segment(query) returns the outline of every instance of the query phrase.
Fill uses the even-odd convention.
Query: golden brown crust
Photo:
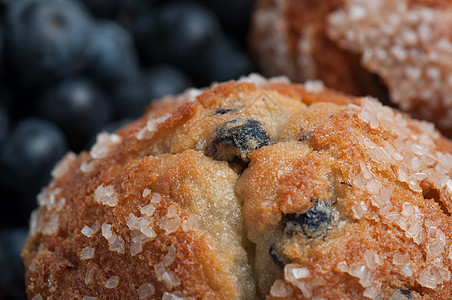
[[[253,75],[245,79],[215,85],[203,91],[194,91],[156,103],[139,119],[114,134],[101,134],[91,150],[78,155],[68,154],[55,169],[53,182],[38,197],[40,207],[32,214],[30,234],[22,254],[26,275],[27,291],[30,299],[150,299],[179,297],[210,299],[240,299],[269,298],[304,299],[316,297],[335,299],[390,298],[409,299],[446,299],[452,291],[450,272],[452,268],[452,227],[450,218],[452,210],[452,143],[433,129],[431,125],[414,120],[370,98],[354,98],[324,88],[317,82],[308,82],[304,85],[293,84],[282,78],[269,80]]]
[[[301,82],[310,79],[320,79],[331,88],[358,96],[373,95],[388,104],[396,105],[416,117],[434,122],[439,129],[448,136],[452,135],[450,84],[452,69],[450,64],[452,49],[452,38],[450,17],[452,10],[452,2],[448,0],[402,0],[396,5],[391,0],[379,1],[334,0],[320,1],[306,1],[292,0],[274,1],[262,0],[257,3],[253,18],[250,39],[251,47],[264,74],[273,76],[286,75],[294,81]]]
[[[303,82],[308,79],[321,78],[326,85],[346,93],[356,95],[364,95],[370,90],[379,92],[374,86],[373,82],[369,83],[372,79],[370,74],[362,68],[359,62],[359,56],[341,48],[327,36],[326,31],[327,26],[325,16],[343,5],[344,0],[320,1],[304,1],[288,0],[281,9],[280,16],[284,23],[285,32],[280,34],[285,35],[283,43],[287,43],[287,55],[290,65],[295,65],[294,69],[286,65],[276,67],[271,64],[278,54],[259,46],[260,40],[265,39],[265,31],[257,28],[251,31],[250,39],[253,51],[265,73],[271,75],[288,75],[293,81]],[[306,43],[305,49],[312,55],[304,64],[297,63],[300,59],[299,43],[304,36]],[[257,2],[256,11],[268,10],[273,11],[277,5],[274,1],[263,0]],[[386,96],[378,94],[374,96]]]

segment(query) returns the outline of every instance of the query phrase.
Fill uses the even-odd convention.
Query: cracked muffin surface
[[[155,102],[142,117],[113,134],[100,134],[92,150],[76,155],[69,152],[53,171],[53,181],[38,196],[39,208],[32,213],[30,231],[22,256],[26,272],[27,291],[30,299],[252,299],[446,299],[451,293],[450,271],[452,267],[451,229],[452,193],[452,143],[438,133],[430,123],[415,120],[370,98],[354,98],[325,88],[318,81],[295,85],[283,78],[265,79],[254,74],[240,80],[217,84],[203,90],[190,90],[183,94]]]

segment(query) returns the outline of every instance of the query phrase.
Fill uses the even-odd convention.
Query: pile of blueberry
[[[224,81],[257,71],[247,52],[246,39],[250,14],[255,0],[15,0],[0,0],[0,256],[0,299],[25,299],[23,275],[18,255],[23,244],[30,213],[36,206],[36,195],[50,179],[50,172],[56,162],[69,150],[77,153],[90,147],[99,131],[112,131],[140,115],[150,101],[168,94],[177,94],[189,87],[204,87],[215,81]]]

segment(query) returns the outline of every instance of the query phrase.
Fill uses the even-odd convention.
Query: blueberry
[[[92,28],[92,32],[90,42],[88,46],[89,63],[88,71],[89,75],[97,81],[108,87],[113,87],[121,82],[137,76],[139,71],[137,54],[134,45],[133,40],[129,33],[119,25],[112,21],[104,21],[96,23]]]
[[[209,84],[213,81],[221,82],[234,79],[238,79],[240,76],[248,74],[256,70],[252,61],[245,51],[241,50],[236,42],[229,38],[223,37],[225,38],[219,38],[208,50],[206,54],[202,59],[203,71],[203,85]]]
[[[132,81],[126,82],[119,86],[115,92],[115,107],[118,117],[122,118],[127,117],[136,117],[142,114],[144,109],[150,104],[151,100],[158,99],[167,95],[174,95],[183,91],[192,85],[192,84],[185,74],[171,66],[167,65],[161,65],[143,73],[141,77]]]
[[[62,81],[47,90],[47,92],[40,98],[36,101],[36,110],[39,115],[52,121],[60,126],[66,134],[71,149],[78,151],[82,149],[86,144],[89,138],[112,119],[112,103],[98,86],[92,81],[86,78],[80,77],[73,77]]]
[[[86,62],[86,47],[89,38],[90,24],[90,19],[85,10],[76,1],[62,0],[17,0],[11,5],[7,15],[7,41],[8,53],[21,81],[26,84],[33,86],[46,83],[67,74],[80,70]]]
[[[283,261],[282,261],[280,257],[282,255],[276,249],[276,248],[275,244],[272,244],[269,249],[269,252],[268,252],[273,263],[277,266],[279,270],[283,270],[285,265]]]
[[[206,51],[221,33],[221,28],[215,16],[211,11],[204,7],[191,1],[175,1],[166,3],[154,11],[155,17],[153,28],[158,30],[153,30],[149,38],[149,54],[158,60],[173,63],[187,72],[197,68],[199,64],[199,60],[206,52]]]
[[[253,151],[262,147],[273,143],[270,135],[265,128],[259,121],[252,119],[233,119],[217,127],[214,132],[212,139],[206,149],[206,155],[212,157],[217,160],[222,160],[231,161],[238,159],[246,165],[249,161],[249,154]]]
[[[408,299],[411,299],[412,298],[411,291],[405,288],[401,288],[400,291],[400,293]]]
[[[27,299],[25,291],[24,272],[21,263],[20,254],[24,244],[27,233],[26,228],[12,228],[14,229],[2,230],[0,232],[0,299],[5,299],[16,300]]]
[[[0,174],[0,185],[20,192],[25,191],[38,191],[42,186],[48,182],[50,172],[54,165],[64,154],[68,150],[63,132],[54,124],[46,120],[32,117],[21,120],[15,127],[0,148],[0,168],[2,171]]]
[[[35,118],[27,118],[20,121],[13,129],[11,133],[0,148],[0,190],[2,194],[1,202],[3,208],[0,212],[1,221],[0,226],[11,225],[26,225],[31,212],[36,206],[36,196],[43,186],[47,184],[50,178],[50,172],[54,165],[64,154],[67,150],[66,142],[62,131],[54,124],[46,120]]]
[[[217,114],[221,115],[226,114],[235,110],[231,109],[228,109],[220,108],[218,109],[216,109],[214,114],[219,115]]]
[[[325,238],[332,229],[332,225],[337,217],[337,211],[328,201],[320,201],[316,199],[312,199],[315,201],[315,205],[307,212],[300,214],[296,213],[283,215],[282,222],[285,233],[289,236],[296,234],[301,235],[309,239],[314,238]]]

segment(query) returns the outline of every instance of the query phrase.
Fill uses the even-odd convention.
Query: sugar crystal
[[[270,290],[270,295],[274,296],[275,297],[287,297],[291,295],[293,290],[292,289],[289,285],[286,285],[283,281],[279,280],[276,280],[272,286]]]
[[[183,294],[179,292],[172,293],[166,292],[165,291],[162,297],[162,300],[185,300],[188,298],[185,298]]]
[[[181,284],[180,280],[179,279],[175,273],[171,271],[167,271],[162,274],[162,280],[165,284],[167,288],[171,290],[173,288]]]
[[[115,235],[117,234],[112,234],[111,238],[107,241],[110,243],[109,250],[111,251],[115,251],[122,254],[123,253],[125,252],[125,243],[121,236]]]
[[[398,266],[402,266],[406,265],[410,263],[410,257],[408,253],[395,253],[393,257],[393,263]]]
[[[163,262],[164,262],[165,267],[167,267],[171,265],[175,260],[176,256],[176,248],[172,245],[171,244],[168,248],[168,251],[164,258]]]
[[[311,298],[313,294],[310,285],[304,281],[296,281],[298,282],[294,282],[294,283],[299,289],[302,293],[305,298]]]
[[[81,231],[82,234],[88,237],[90,237],[94,234],[94,230],[88,226],[84,226]]]
[[[54,169],[51,172],[52,177],[56,179],[66,174],[69,169],[70,165],[76,160],[76,156],[74,152],[69,152],[55,165]]]
[[[155,292],[155,287],[150,283],[143,283],[137,290],[137,292],[140,300],[141,299],[149,299]]]
[[[368,287],[364,290],[363,296],[372,299],[377,299],[377,298],[379,294],[379,290],[381,285],[379,282]]]
[[[378,254],[373,251],[374,250],[369,249],[365,251],[363,256],[365,263],[368,268],[372,270],[376,268],[377,268],[377,266],[382,264],[382,262]]]
[[[109,134],[105,132],[101,132],[103,133],[98,134],[96,139],[96,143],[93,146],[90,151],[90,155],[95,159],[103,157],[108,154],[111,149],[113,146],[118,144],[121,142],[121,138],[116,134]]]
[[[117,276],[113,276],[109,278],[105,283],[105,287],[110,289],[112,288],[116,288],[118,286],[119,282],[119,277]]]
[[[344,272],[349,272],[349,268],[347,262],[343,261],[339,262],[337,265],[337,269],[338,267],[339,271]]]
[[[149,204],[145,206],[140,209],[140,212],[144,215],[148,216],[152,216],[155,211],[155,207],[151,204]]]
[[[177,206],[173,205],[172,205],[169,207],[168,208],[166,217],[168,218],[172,218],[176,216],[177,214]]]
[[[109,240],[111,238],[112,234],[111,228],[112,226],[111,224],[103,223],[101,229],[102,231],[102,235],[105,239]]]
[[[434,274],[432,274],[431,269],[426,270],[422,271],[417,280],[418,283],[422,286],[434,289],[437,287],[438,281],[439,278]]]
[[[80,253],[80,259],[84,260],[93,258],[95,250],[94,248],[90,247],[86,247],[82,249]]]
[[[162,281],[163,279],[163,275],[166,271],[166,269],[163,263],[164,262],[159,262],[153,266],[154,268],[155,273],[158,281]]]
[[[413,274],[413,272],[410,267],[410,264],[408,264],[404,266],[401,269],[402,274],[403,274],[408,277],[411,277]]]
[[[357,219],[361,219],[365,214],[367,211],[367,206],[364,201],[361,201],[352,206],[353,213],[355,218]]]
[[[171,219],[169,219],[165,217],[159,220],[158,223],[161,229],[165,230],[165,234],[169,234],[177,230],[181,224],[181,218],[178,216],[175,217]]]
[[[84,282],[85,280],[85,284],[88,284],[86,285],[90,284],[93,277],[94,271],[93,267],[92,269],[90,269],[86,272]]]
[[[195,230],[197,227],[200,219],[199,215],[192,213],[191,213],[186,220],[185,219],[182,225],[182,229],[185,231]]]
[[[98,186],[94,193],[94,200],[99,203],[113,207],[117,205],[118,203],[118,195],[113,186],[109,185],[105,187],[101,185],[99,186]]]
[[[143,190],[142,196],[145,198],[151,194],[152,193],[151,189],[147,189],[147,188]]]
[[[54,234],[58,231],[59,227],[59,215],[52,215],[44,225],[42,232],[45,235],[50,235]]]
[[[140,227],[140,232],[144,234],[145,236],[149,238],[153,238],[156,237],[156,233],[152,228],[148,227],[142,227],[141,229]]]
[[[131,244],[130,248],[130,252],[131,256],[134,256],[141,252],[143,248],[142,247],[142,243],[140,242],[135,242]]]
[[[154,203],[160,203],[162,199],[162,196],[160,194],[156,193],[152,193],[152,195],[151,202]]]
[[[350,266],[349,270],[349,274],[355,277],[362,278],[364,277],[366,270],[367,269],[365,265],[358,263],[352,263]]]
[[[313,93],[318,93],[324,90],[325,86],[322,80],[307,80],[304,84],[306,91]]]

